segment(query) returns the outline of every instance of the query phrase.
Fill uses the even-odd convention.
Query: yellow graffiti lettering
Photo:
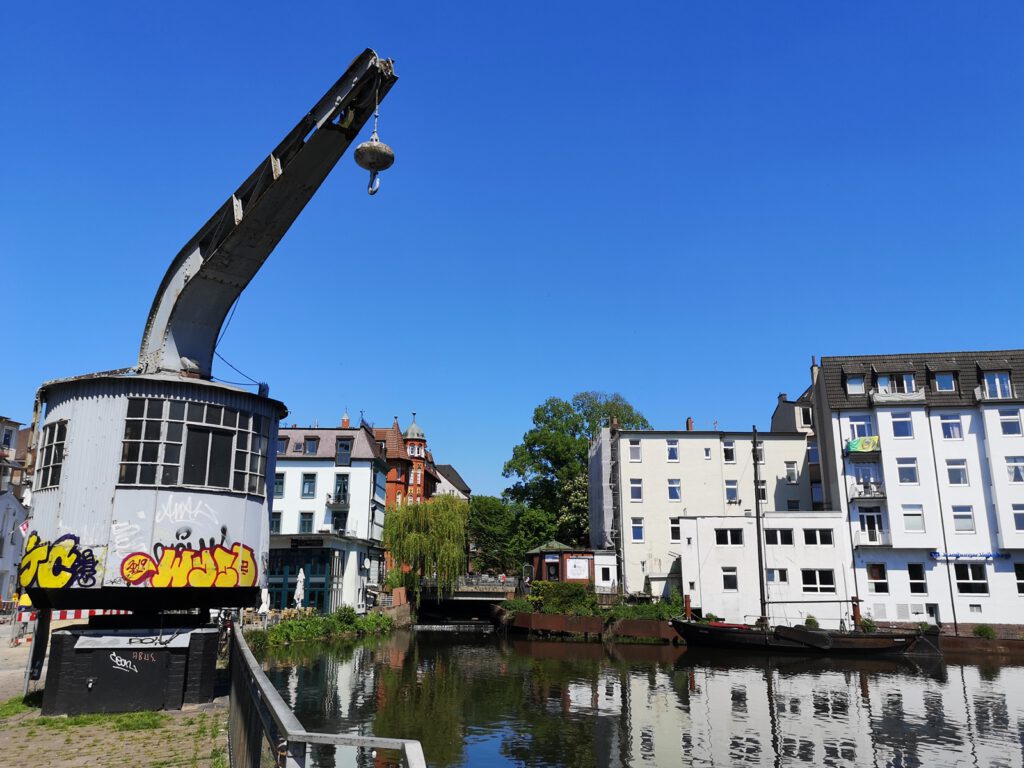
[[[74,567],[78,557],[77,551],[68,542],[52,546],[47,560],[39,564],[36,576],[38,586],[44,588],[64,588],[71,581],[74,571]]]
[[[95,585],[97,565],[92,549],[80,548],[78,536],[71,534],[65,534],[52,543],[43,541],[34,530],[26,540],[26,550],[19,564],[19,583],[21,587],[36,587],[48,589],[58,589],[70,586],[90,587]]]
[[[22,558],[19,570],[19,582],[22,587],[28,587],[34,584],[39,565],[48,558],[48,548],[42,544],[38,535],[33,531],[26,542],[26,551]]]
[[[230,550],[218,545],[197,550],[166,548],[161,551],[159,562],[155,561],[148,553],[134,553],[126,557],[121,564],[121,574],[129,584],[142,584],[148,582],[151,586],[161,588],[187,586],[205,588],[251,587],[257,583],[258,570],[252,548],[236,542]]]
[[[235,567],[239,575],[239,585],[245,587],[250,587],[256,585],[257,569],[252,549],[239,543],[235,543],[232,548],[232,551],[235,555]]]

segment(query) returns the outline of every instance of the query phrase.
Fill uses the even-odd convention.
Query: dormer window
[[[319,437],[305,437],[303,444],[303,453],[306,455],[315,455],[318,449],[319,441]]]
[[[846,382],[848,395],[863,395],[865,392],[865,383],[863,375],[849,375]]]
[[[935,392],[956,392],[956,378],[954,373],[951,372],[935,373]]]
[[[906,394],[916,392],[915,378],[913,373],[903,373],[901,374],[879,374],[877,377],[877,388],[879,393],[890,394]]]
[[[986,397],[992,399],[1007,399],[1012,398],[1010,376],[1008,372],[1004,371],[997,372],[988,372],[984,373],[984,389]]]
[[[349,466],[351,462],[352,440],[348,438],[339,438],[336,442],[336,465],[341,466]]]
[[[287,451],[289,444],[289,438],[279,436],[278,439],[277,451],[278,455],[285,454]]]

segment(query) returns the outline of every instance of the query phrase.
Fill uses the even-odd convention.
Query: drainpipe
[[[860,611],[859,584],[857,573],[856,549],[854,543],[855,532],[852,526],[849,490],[849,480],[846,467],[847,457],[842,446],[843,441],[841,428],[838,431],[839,440],[838,457],[841,461],[843,495],[846,502],[846,518],[845,523],[850,534],[850,540],[851,562],[854,586],[854,594],[852,599],[854,624],[860,626]],[[841,427],[841,410],[837,414],[837,419]],[[820,456],[821,445],[819,442],[819,460]]]
[[[925,410],[928,426],[928,430],[936,482],[936,487],[938,498],[943,547],[946,555],[946,568],[954,627],[954,636],[959,635],[952,576],[950,563],[948,555],[949,551],[945,526],[945,517],[941,492],[939,484],[939,476],[931,418],[931,408],[926,405]]]

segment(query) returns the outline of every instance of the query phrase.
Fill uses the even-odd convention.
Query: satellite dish
[[[368,570],[370,569],[371,563],[370,559],[368,557],[364,559],[363,564],[363,569]]]

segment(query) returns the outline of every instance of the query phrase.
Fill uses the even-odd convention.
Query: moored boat
[[[689,646],[769,652],[796,652],[808,655],[822,654],[877,655],[897,655],[907,653],[919,641],[920,633],[871,633],[813,629],[799,626],[781,626],[763,628],[740,624],[686,621],[678,618],[670,620],[672,625]]]

